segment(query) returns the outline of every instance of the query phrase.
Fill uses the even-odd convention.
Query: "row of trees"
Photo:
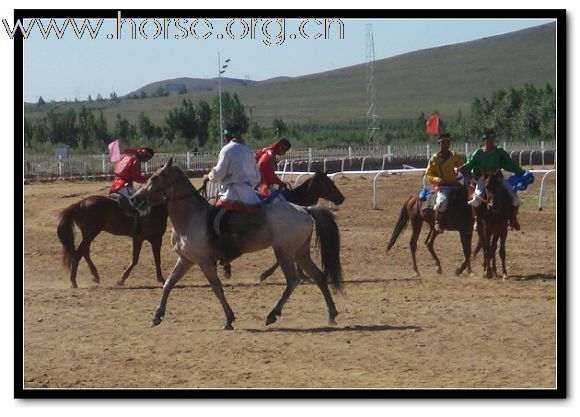
[[[179,107],[175,107],[168,112],[162,125],[156,124],[143,112],[138,115],[136,123],[132,123],[120,114],[117,115],[113,126],[109,127],[102,111],[97,114],[84,105],[77,113],[72,107],[60,113],[51,107],[45,115],[32,122],[25,118],[24,123],[24,135],[25,147],[30,150],[43,150],[57,145],[85,151],[101,151],[113,138],[120,139],[125,146],[142,145],[154,146],[159,149],[176,150],[211,147],[219,142],[219,100],[217,96],[211,105],[203,100],[194,105],[189,99],[184,99]],[[250,123],[244,108],[237,95],[226,92],[222,96],[222,102],[224,125],[235,124],[244,132],[248,131]],[[254,124],[256,134],[261,135],[263,131],[260,126]]]
[[[183,151],[187,149],[206,149],[216,147],[219,142],[219,100],[217,96],[211,104],[200,100],[196,105],[187,99],[167,113],[162,124],[156,124],[144,113],[139,114],[136,123],[131,123],[119,113],[110,128],[101,110],[97,115],[91,109],[84,106],[77,112],[72,108],[59,112],[49,109],[46,115],[33,121],[24,120],[24,140],[27,149],[41,151],[50,149],[57,145],[88,152],[102,152],[108,142],[117,137],[126,146],[148,145],[160,151]],[[511,88],[495,90],[490,97],[475,98],[471,105],[471,113],[465,117],[460,111],[455,117],[440,121],[440,130],[448,131],[457,139],[463,141],[478,140],[484,127],[495,128],[502,141],[555,138],[556,112],[555,92],[549,84],[540,90],[529,83],[519,89]],[[256,147],[283,136],[290,138],[295,146],[367,145],[369,136],[365,120],[331,123],[321,123],[289,124],[280,118],[275,118],[271,127],[264,127],[255,122],[251,126],[244,107],[237,95],[224,92],[222,98],[224,124],[236,124],[248,140],[248,132],[251,131],[250,145]],[[379,130],[374,133],[375,142],[387,143],[402,139],[421,143],[432,140],[425,132],[427,115],[420,113],[416,119],[396,120],[379,120]]]

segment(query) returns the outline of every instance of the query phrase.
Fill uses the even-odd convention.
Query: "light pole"
[[[230,59],[226,59],[224,64],[222,67],[220,58],[220,54],[218,51],[218,91],[219,97],[220,119],[220,133],[219,131],[220,139],[220,148],[223,148],[224,145],[223,140],[223,130],[224,132],[223,123],[222,101],[221,88],[221,74],[225,73],[225,69],[229,66],[227,65],[230,61]]]

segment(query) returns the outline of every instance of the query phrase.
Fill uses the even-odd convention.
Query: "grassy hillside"
[[[554,23],[507,34],[464,43],[423,50],[377,61],[375,65],[375,82],[378,104],[378,117],[388,119],[414,118],[422,111],[428,114],[437,109],[443,118],[454,117],[459,109],[466,114],[474,97],[488,95],[495,89],[510,86],[518,87],[528,82],[540,87],[549,83],[555,86],[556,46],[555,27]],[[366,85],[367,81],[367,68],[365,63],[337,70],[299,77],[280,77],[260,82],[242,82],[243,80],[226,80],[226,91],[237,93],[244,105],[253,107],[253,119],[263,125],[270,125],[273,118],[278,117],[287,122],[337,122],[365,118],[367,107]],[[208,91],[217,80],[199,80],[184,78],[179,82],[189,83],[188,94],[133,100],[122,98],[119,103],[103,102],[54,103],[38,108],[31,104],[25,104],[25,116],[32,120],[46,112],[51,106],[61,110],[67,107],[78,109],[84,104],[96,110],[102,110],[111,127],[116,116],[118,112],[134,123],[139,113],[144,112],[156,123],[161,124],[170,109],[179,105],[185,97],[195,102],[201,99],[210,101],[217,96],[217,88]],[[160,86],[177,80],[166,80],[143,87],[147,91],[154,91]]]

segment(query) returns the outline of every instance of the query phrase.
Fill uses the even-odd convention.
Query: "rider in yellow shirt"
[[[458,154],[450,150],[451,139],[451,135],[447,133],[443,133],[438,137],[439,152],[433,155],[429,161],[425,176],[431,185],[437,188],[436,202],[434,209],[436,213],[435,230],[439,232],[442,231],[440,224],[441,219],[448,206],[448,197],[454,186],[461,186],[457,178],[457,174],[455,168],[462,166],[464,162]]]

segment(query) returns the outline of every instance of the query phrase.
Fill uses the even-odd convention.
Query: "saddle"
[[[265,222],[266,204],[262,203],[251,213],[236,211],[223,207],[212,207],[208,214],[208,230],[209,234],[220,254],[220,264],[225,265],[243,254],[241,250],[235,242],[242,239],[249,234],[259,229]]]
[[[138,210],[133,206],[127,197],[121,194],[117,193],[111,193],[108,197],[115,201],[116,201],[122,210],[124,215],[128,218],[132,225],[130,236],[134,236],[138,235],[141,231],[140,222],[140,214]]]

